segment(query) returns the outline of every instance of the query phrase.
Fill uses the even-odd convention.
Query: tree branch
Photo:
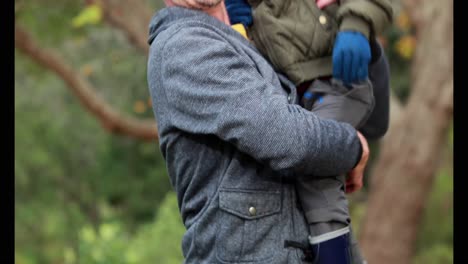
[[[131,43],[145,54],[148,54],[149,48],[149,44],[147,43],[148,37],[148,29],[151,17],[151,8],[142,1],[140,0],[134,0],[130,1],[126,0],[86,0],[86,4],[91,4],[98,3],[100,4],[104,14],[104,19],[112,26],[124,32]]]
[[[63,59],[52,51],[40,48],[32,37],[20,25],[15,25],[15,47],[31,58],[37,63],[54,72],[61,78],[78,98],[85,108],[99,120],[106,130],[112,133],[130,136],[138,139],[149,140],[157,139],[157,129],[154,120],[139,120],[131,117],[125,116],[117,111],[100,97],[90,83],[73,70],[70,66],[65,63]]]

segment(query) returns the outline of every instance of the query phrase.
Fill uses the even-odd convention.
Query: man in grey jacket
[[[159,128],[160,148],[166,161],[171,183],[176,191],[182,219],[187,230],[182,240],[182,250],[186,263],[303,263],[307,250],[308,228],[295,191],[295,178],[300,177],[324,177],[348,172],[351,182],[359,189],[362,185],[362,177],[369,153],[366,139],[350,125],[332,120],[322,119],[299,106],[295,86],[282,75],[275,72],[271,66],[249,42],[230,27],[224,4],[221,0],[174,0],[179,7],[171,7],[160,10],[151,20],[149,42],[151,46],[148,62],[148,79],[155,117]],[[171,0],[166,0],[166,4],[172,5]]]

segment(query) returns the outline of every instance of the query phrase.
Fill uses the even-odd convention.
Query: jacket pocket
[[[280,228],[278,224],[280,222],[281,202],[281,193],[273,191],[239,190],[220,190],[219,197],[219,224],[216,237],[216,253],[219,260],[230,263],[241,262],[249,262],[253,263],[267,260],[273,258],[280,249],[281,244],[279,240]]]

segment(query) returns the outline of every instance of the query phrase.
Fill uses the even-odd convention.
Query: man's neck
[[[223,0],[219,4],[213,7],[200,10],[228,25],[230,25],[230,23],[227,11]],[[195,9],[191,0],[181,1],[177,1],[182,3],[178,4],[176,4],[171,0],[164,0],[166,6],[178,6],[185,7],[191,9]]]
[[[228,15],[225,5],[224,1],[221,2],[221,3],[214,7],[210,9],[205,11],[207,14],[212,16],[216,18],[227,25],[230,25],[230,21]]]

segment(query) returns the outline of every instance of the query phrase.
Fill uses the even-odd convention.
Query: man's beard
[[[173,2],[177,5],[183,6],[187,6],[192,8],[204,10],[204,9],[208,9],[213,7],[216,6],[224,0],[173,0]]]

